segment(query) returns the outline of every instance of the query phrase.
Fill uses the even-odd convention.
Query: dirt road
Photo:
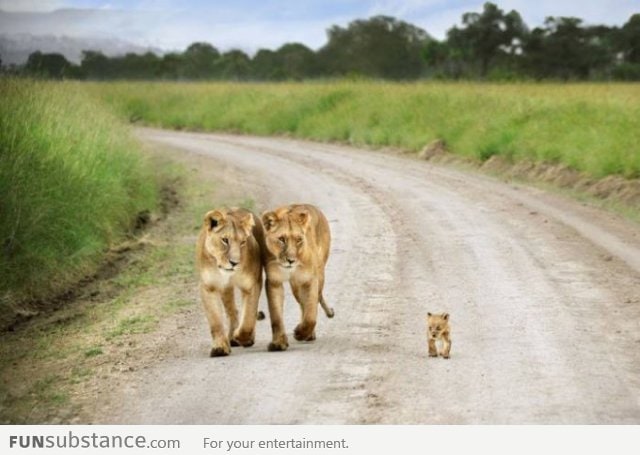
[[[188,322],[197,328],[171,346],[174,355],[130,376],[129,387],[111,393],[112,409],[103,409],[96,423],[190,423],[194,424],[465,423],[640,423],[640,228],[614,215],[534,189],[505,184],[486,177],[387,154],[291,140],[140,130],[139,134],[147,143],[168,145],[196,157],[207,156],[218,186],[232,186],[256,200],[256,211],[291,202],[310,202],[325,210],[334,238],[324,295],[337,312],[332,321],[321,315],[315,343],[298,343],[290,336],[291,347],[284,353],[267,353],[270,330],[268,320],[258,324],[257,342],[251,349],[234,348],[231,357],[208,359],[209,336],[204,316],[196,311]],[[427,311],[451,313],[453,346],[451,360],[427,358],[425,318]],[[292,332],[300,313],[288,289],[285,308],[287,330]]]

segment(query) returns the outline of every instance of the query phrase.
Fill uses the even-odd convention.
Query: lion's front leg
[[[257,317],[257,311],[261,287],[260,280],[253,287],[247,290],[242,290],[243,305],[241,314],[240,325],[233,334],[232,343],[235,342],[244,347],[249,347],[253,345],[255,341],[255,328]]]
[[[450,336],[448,332],[445,332],[443,336],[443,351],[442,355],[444,359],[449,359],[450,355],[451,345],[451,341]]]
[[[318,280],[314,280],[299,285],[292,283],[292,290],[294,295],[301,307],[302,312],[301,317],[301,321],[296,327],[294,331],[294,338],[299,341],[311,341],[315,340],[315,328],[317,320],[318,298]]]
[[[437,357],[438,355],[437,349],[436,342],[435,340],[429,337],[428,342],[428,352],[430,357]]]
[[[288,342],[284,327],[283,316],[284,294],[284,288],[281,282],[275,283],[267,279],[266,286],[268,305],[272,329],[272,341],[268,347],[268,351],[285,351],[288,347]]]
[[[210,327],[210,331],[213,341],[213,345],[210,354],[211,357],[224,356],[229,355],[231,351],[229,342],[224,330],[223,313],[223,305],[221,296],[219,292],[207,290],[204,286],[201,286],[201,297],[206,316]]]
[[[229,324],[227,332],[228,334],[227,338],[230,342],[231,346],[238,346],[238,344],[234,342],[233,336],[235,331],[238,326],[238,312],[235,303],[234,288],[230,286],[222,292],[222,299],[223,305],[227,315]]]

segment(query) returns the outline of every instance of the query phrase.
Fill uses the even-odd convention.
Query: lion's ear
[[[208,211],[204,218],[204,223],[208,230],[211,231],[219,229],[223,225],[225,221],[225,217],[224,213],[219,210]]]
[[[252,214],[247,212],[240,217],[239,222],[241,229],[245,232],[247,236],[251,235],[255,222]]]
[[[292,218],[305,229],[308,227],[310,220],[310,214],[308,210],[304,209],[294,212]]]
[[[449,319],[449,314],[447,313],[443,313],[443,315],[442,316],[445,321],[448,321]]]
[[[277,217],[276,213],[272,211],[268,211],[263,213],[261,217],[263,225],[265,229],[265,230],[270,231],[274,228],[277,223],[278,218]]]

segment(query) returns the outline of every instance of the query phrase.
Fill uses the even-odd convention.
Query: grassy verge
[[[192,335],[194,317],[199,321],[203,318],[197,294],[197,284],[194,268],[195,243],[204,213],[223,203],[251,207],[252,201],[243,194],[230,194],[213,185],[206,166],[177,150],[154,146],[151,164],[154,169],[163,169],[172,179],[180,201],[160,223],[154,223],[120,259],[117,271],[110,276],[87,284],[75,299],[57,311],[28,321],[15,331],[0,333],[0,423],[93,423],[97,415],[109,415],[100,400],[106,393],[127,386],[131,375],[138,373],[159,360],[176,354],[171,351],[178,338]],[[200,336],[204,345],[203,356],[207,353],[208,334],[205,328]]]
[[[243,84],[115,83],[92,84],[87,87],[116,108],[123,117],[149,125],[180,129],[229,131],[262,135],[283,134],[318,140],[339,140],[359,145],[390,146],[417,151],[433,139],[444,139],[452,152],[484,161],[495,155],[514,161],[527,160],[565,164],[594,178],[617,175],[629,178],[640,178],[640,87],[636,84],[489,84],[467,83],[411,83],[338,82],[332,83]]]
[[[0,79],[0,214],[0,309],[5,319],[22,310],[21,302],[44,298],[65,290],[74,283],[95,271],[106,250],[132,228],[139,212],[154,209],[157,203],[158,188],[155,176],[145,163],[138,146],[121,120],[106,110],[102,104],[72,84]]]

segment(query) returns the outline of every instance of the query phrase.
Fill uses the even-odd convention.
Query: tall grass
[[[328,82],[323,83],[248,84],[122,83],[93,84],[89,88],[115,107],[127,119],[140,120],[145,124],[170,128],[249,133],[262,135],[285,134],[320,140],[336,140],[376,146],[394,146],[417,151],[433,139],[444,139],[453,152],[483,160],[497,154],[514,160],[524,159],[562,163],[596,177],[614,174],[630,177],[640,177],[640,84],[512,84],[440,83]]]
[[[152,209],[156,206],[157,186],[152,171],[146,168],[137,146],[120,119],[106,111],[100,102],[80,90],[77,84],[53,83],[8,79],[0,79],[0,310],[6,315],[21,300],[43,297],[62,290],[86,274],[93,271],[110,244],[116,241],[131,227],[137,213],[145,209]]]

